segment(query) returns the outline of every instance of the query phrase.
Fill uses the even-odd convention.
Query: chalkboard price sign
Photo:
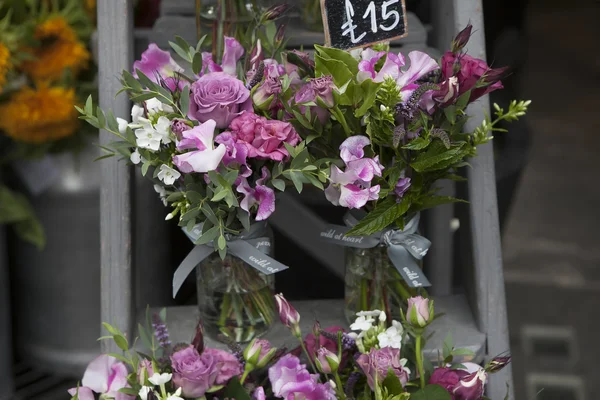
[[[400,38],[407,35],[407,26],[405,0],[321,0],[326,42],[327,46],[343,49],[350,49],[364,47],[381,42]]]

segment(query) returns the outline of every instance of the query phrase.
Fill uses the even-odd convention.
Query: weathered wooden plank
[[[12,340],[10,294],[10,286],[8,266],[8,261],[6,255],[6,246],[5,227],[0,225],[0,389],[0,400],[8,400],[12,398],[14,392],[12,344]]]
[[[102,162],[101,176],[102,180],[101,197],[101,319],[116,324],[125,332],[130,333],[133,325],[134,302],[132,276],[131,198],[130,194],[131,170],[123,164],[115,161]],[[133,9],[131,0],[99,0],[97,11],[98,18],[99,80],[100,106],[104,109],[113,109],[116,116],[125,117],[129,114],[129,101],[123,94],[115,99],[115,93],[121,88],[117,77],[123,69],[129,69],[132,64],[133,44]],[[114,140],[108,132],[102,131],[100,135],[100,143],[105,145]],[[103,351],[115,351],[115,346],[109,341],[103,341]]]
[[[475,305],[479,327],[487,336],[487,355],[493,356],[510,350],[502,261],[494,168],[493,148],[491,143],[478,148],[479,156],[471,161],[472,168],[468,170],[469,183],[468,187],[474,263],[475,267],[475,290],[477,301]],[[447,46],[457,32],[471,22],[475,28],[468,46],[469,53],[476,57],[486,59],[483,11],[481,0],[435,0],[433,4],[434,16],[434,25],[437,30],[435,37],[438,47]],[[512,388],[512,370],[509,366],[489,380],[488,393],[491,398],[503,398],[506,392],[506,383],[510,385],[509,398],[514,398],[514,392]],[[484,119],[484,113],[489,111],[489,99],[485,97],[470,107],[469,113],[474,117],[466,126],[467,130],[471,129]]]

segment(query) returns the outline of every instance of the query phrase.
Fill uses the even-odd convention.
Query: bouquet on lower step
[[[335,326],[323,328],[316,321],[311,333],[304,335],[300,328],[300,314],[282,295],[275,295],[280,318],[295,338],[291,347],[277,347],[266,339],[254,339],[244,348],[231,340],[228,351],[205,347],[202,325],[198,327],[191,343],[173,344],[170,340],[164,311],[148,319],[147,327],[139,326],[139,333],[145,348],[143,353],[116,327],[104,323],[109,335],[102,338],[113,340],[121,352],[102,355],[90,363],[80,384],[69,391],[73,400],[113,399],[118,400],[190,400],[194,399],[211,400],[225,399],[246,400],[284,399],[289,400],[369,400],[483,400],[487,376],[500,370],[510,362],[510,356],[498,356],[484,366],[463,360],[472,360],[475,355],[466,349],[454,349],[450,333],[444,342],[443,349],[425,352],[426,331],[435,318],[433,300],[418,296],[409,299],[407,310],[399,321],[389,319],[385,312],[377,310],[359,312],[348,330]]]

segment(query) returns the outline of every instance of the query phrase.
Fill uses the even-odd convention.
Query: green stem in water
[[[362,279],[361,282],[361,293],[359,309],[359,310],[356,311],[363,311],[368,310],[368,282],[366,279]]]
[[[423,359],[421,345],[421,336],[420,334],[416,336],[416,341],[415,345],[416,349],[416,360],[417,366],[419,373],[420,379],[420,383],[422,390],[425,386],[425,377],[423,367]]]

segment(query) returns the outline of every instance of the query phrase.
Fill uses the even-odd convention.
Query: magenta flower
[[[410,371],[405,367],[406,359],[400,359],[400,349],[387,347],[382,349],[373,349],[367,354],[362,354],[355,360],[365,374],[370,388],[374,391],[376,382],[381,383],[387,375],[390,368],[398,378],[403,387],[408,383]]]
[[[429,380],[429,384],[436,384],[441,386],[452,395],[453,390],[462,378],[468,375],[468,372],[458,369],[454,369],[443,367],[435,369]],[[454,400],[453,395],[451,400]]]
[[[258,109],[263,110],[276,109],[280,104],[278,97],[282,89],[282,84],[280,77],[285,74],[285,70],[283,66],[278,64],[274,59],[264,60],[264,77],[261,83],[256,86],[253,90],[252,98],[254,103]]]
[[[401,72],[399,77],[397,80],[398,86],[404,88],[409,85],[412,84],[427,74],[440,68],[436,61],[424,52],[416,51],[411,51],[408,55],[410,62],[409,68],[405,71]]]
[[[223,160],[224,165],[228,167],[233,164],[238,166],[247,165],[248,149],[244,142],[237,141],[231,132],[223,132],[214,139],[216,143],[222,144],[226,147],[226,151]]]
[[[359,62],[359,71],[356,79],[361,82],[367,79],[371,79],[376,82],[383,82],[387,77],[397,80],[401,73],[401,69],[405,64],[405,57],[400,53],[397,55],[393,53],[380,52],[376,52],[371,49],[366,49],[361,53],[362,61]],[[387,58],[379,71],[374,70],[377,63],[385,54]]]
[[[231,37],[225,36],[225,46],[223,54],[222,65],[221,65],[223,72],[224,72],[232,76],[237,76],[237,63],[244,53],[244,48],[236,39]]]
[[[253,400],[266,400],[266,396],[264,390],[262,386],[258,386],[260,387],[256,388],[253,394]]]
[[[216,382],[217,378],[220,374],[221,362],[220,354],[205,351],[201,356],[192,344],[189,346],[176,352],[170,356],[173,375],[172,377],[173,383],[177,388],[181,388],[184,396],[193,398],[202,397]]]
[[[323,76],[319,78],[312,79],[298,90],[295,94],[294,99],[295,103],[299,105],[298,110],[304,115],[307,106],[302,105],[303,103],[316,102],[318,98],[322,100],[325,106],[329,108],[334,106],[333,88],[334,88],[333,78],[330,76]],[[318,106],[308,106],[312,115],[316,115],[321,124],[325,124],[329,118],[330,114],[328,110]]]
[[[377,155],[374,159],[368,158],[364,158],[364,147],[371,143],[368,137],[359,135],[350,137],[343,142],[340,147],[340,156],[346,165],[346,169],[343,173],[336,165],[332,165],[329,178],[331,183],[325,190],[326,197],[332,204],[350,208],[361,208],[369,201],[379,199],[380,185],[371,186],[372,179],[376,176],[382,177],[383,166],[379,163]]]
[[[324,373],[329,374],[338,369],[341,362],[336,353],[331,351],[324,347],[322,347],[317,350],[315,361],[316,366],[320,371]]]
[[[423,296],[416,296],[408,299],[408,306],[406,314],[406,317],[412,326],[417,327],[424,327],[430,322],[430,318],[433,316],[431,311],[430,300],[422,297]]]
[[[211,119],[216,122],[216,127],[220,129],[227,128],[233,119],[240,115],[245,111],[252,111],[252,102],[250,96],[250,91],[244,86],[243,82],[232,76],[224,72],[213,72],[204,75],[192,84],[189,110],[188,115],[190,119],[205,122]]]
[[[154,83],[160,83],[161,78],[165,81],[171,90],[175,90],[175,83],[178,79],[174,79],[176,72],[182,72],[185,70],[177,64],[168,51],[161,50],[155,43],[151,43],[146,51],[144,51],[141,56],[141,60],[135,61],[133,65],[133,74],[137,79],[137,69],[145,75],[149,77]],[[180,83],[180,88],[183,88],[184,83]]]
[[[461,378],[459,382],[455,386],[452,392],[455,400],[480,400],[484,394],[486,379],[487,381],[487,374],[482,368]]]
[[[182,139],[177,142],[177,150],[181,151],[183,150],[192,149],[194,150],[173,156],[173,162],[181,172],[186,173],[197,172],[204,173],[215,170],[224,157],[226,150],[226,145],[220,144],[215,150],[213,139],[216,124],[214,120],[208,120],[208,121],[182,133]]]
[[[207,73],[218,72],[223,72],[223,68],[219,65],[214,62],[213,58],[212,53],[208,52],[203,52],[202,55],[202,69],[199,75],[203,75]]]
[[[293,330],[293,331],[296,336],[299,336],[300,332],[299,328],[300,316],[296,309],[288,302],[282,294],[276,294],[275,297],[281,322],[287,327]]]
[[[118,400],[132,400],[136,397],[119,392],[120,389],[130,387],[127,381],[128,370],[125,364],[112,357],[105,355],[101,355],[88,364],[81,382],[82,387],[69,389],[69,393],[73,396],[77,393],[80,400],[94,400],[93,392]]]
[[[397,197],[397,201],[399,202],[400,200],[408,190],[410,188],[411,184],[411,178],[405,177],[404,178],[400,178],[395,186],[394,192]]]
[[[317,343],[315,335],[312,333],[305,335],[304,341],[308,352],[310,356],[314,359],[316,353],[319,348],[323,347],[333,352],[337,352],[338,346],[337,340],[333,340],[323,335],[319,335],[319,342]],[[343,331],[343,328],[339,326],[333,326],[324,329],[324,331],[335,334],[339,331]]]
[[[276,120],[268,120],[253,113],[248,112],[233,120],[229,127],[231,133],[237,142],[242,142],[248,147],[248,158],[270,159],[276,161],[280,161],[290,156],[284,145],[286,143],[292,146],[296,146],[301,139],[291,124],[287,122]]]
[[[237,188],[237,192],[245,195],[244,199],[240,202],[240,208],[248,212],[254,205],[258,205],[257,213],[255,219],[257,221],[266,220],[275,210],[275,194],[273,190],[265,185],[266,180],[271,176],[267,167],[262,167],[262,177],[256,181],[256,185],[255,188],[251,188],[246,178],[243,178]]]

